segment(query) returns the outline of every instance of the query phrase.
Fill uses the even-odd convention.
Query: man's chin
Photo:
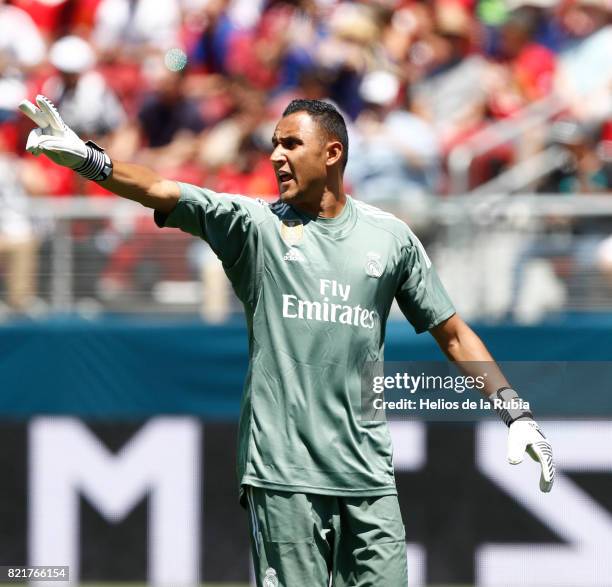
[[[287,190],[283,191],[280,191],[280,198],[282,201],[286,201],[288,202],[293,201],[297,198],[299,194],[293,190]]]

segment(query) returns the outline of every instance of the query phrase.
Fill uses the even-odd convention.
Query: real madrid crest
[[[278,587],[278,580],[276,570],[270,567],[265,570],[265,576],[263,580],[263,587]]]
[[[383,271],[383,267],[380,255],[376,253],[372,252],[368,252],[366,256],[366,263],[365,268],[366,274],[371,277],[378,278],[382,275]]]
[[[302,242],[304,235],[304,226],[301,220],[297,219],[281,219],[280,231],[281,237],[286,244],[291,247],[299,244]]]

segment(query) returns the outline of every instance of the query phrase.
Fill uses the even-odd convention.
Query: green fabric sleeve
[[[252,312],[255,306],[260,278],[260,242],[258,224],[266,218],[267,205],[254,199],[238,195],[220,194],[210,190],[179,182],[181,192],[180,199],[173,211],[168,216],[155,211],[155,223],[161,227],[174,227],[205,240],[220,260],[237,296],[245,305],[247,312]]]
[[[252,214],[252,207],[260,205],[242,196],[219,194],[207,189],[179,182],[181,192],[179,201],[173,211],[168,216],[157,211],[154,216],[156,224],[161,227],[173,227],[203,239],[207,242],[226,268],[232,267],[240,257],[249,239],[250,233],[256,227]]]
[[[411,234],[409,238],[409,242],[402,247],[402,269],[400,282],[395,296],[400,308],[417,333],[427,331],[450,317],[455,313],[455,309],[448,295],[424,249],[417,237]]]

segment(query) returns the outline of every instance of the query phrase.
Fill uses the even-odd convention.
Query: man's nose
[[[273,163],[281,163],[281,165],[284,161],[284,154],[281,145],[277,145],[273,150],[271,154],[270,155],[270,161]]]

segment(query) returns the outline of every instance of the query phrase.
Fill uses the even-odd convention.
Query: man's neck
[[[319,200],[311,203],[307,202],[302,202],[298,205],[294,205],[298,210],[314,218],[333,218],[339,216],[342,212],[347,201],[347,197],[343,190],[336,193],[330,190],[326,189]]]

